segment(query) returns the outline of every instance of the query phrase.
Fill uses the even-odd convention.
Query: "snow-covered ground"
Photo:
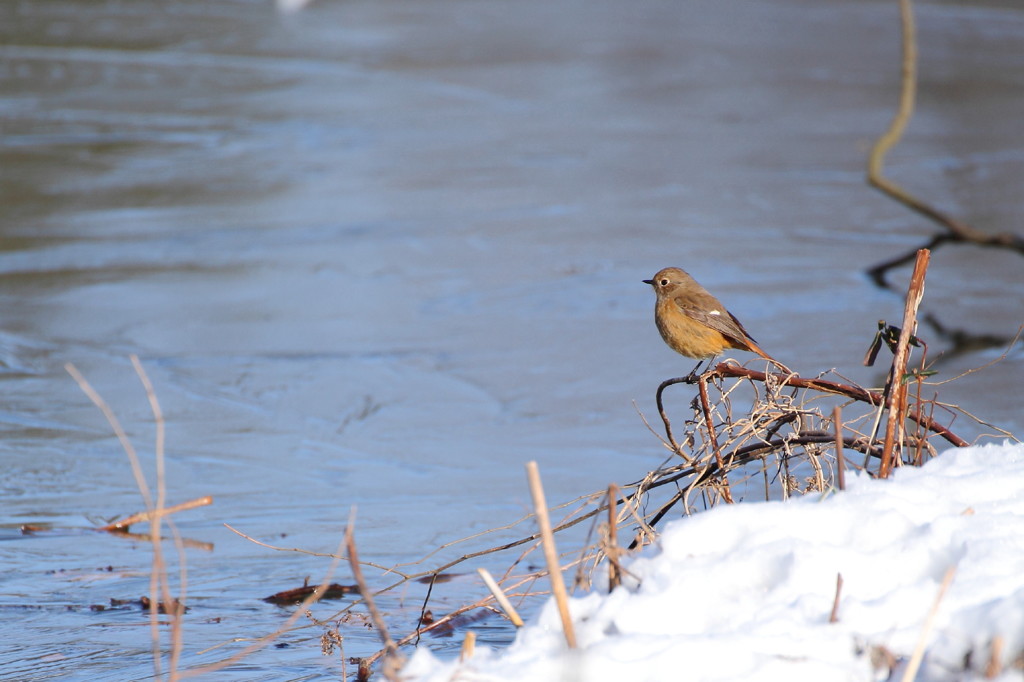
[[[667,525],[659,543],[640,554],[627,567],[637,579],[607,595],[600,590],[569,602],[580,648],[568,651],[554,604],[550,601],[536,620],[523,628],[510,648],[496,651],[481,648],[465,662],[442,661],[422,647],[405,667],[403,678],[424,681],[571,681],[599,682],[691,680],[901,680],[921,637],[926,637],[926,654],[916,680],[984,680],[994,641],[1002,640],[998,680],[1023,680],[1024,675],[1014,663],[1024,651],[1024,445],[1004,444],[950,450],[918,469],[902,468],[888,481],[850,476],[846,492],[791,501],[723,506]],[[829,623],[839,574],[843,575],[837,622]],[[954,576],[930,621],[945,576],[952,567]]]

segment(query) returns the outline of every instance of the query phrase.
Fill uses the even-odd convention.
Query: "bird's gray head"
[[[673,267],[668,267],[657,272],[652,279],[642,281],[647,284],[651,285],[658,296],[670,296],[681,287],[685,287],[689,288],[696,284],[695,280],[687,273],[681,269]]]

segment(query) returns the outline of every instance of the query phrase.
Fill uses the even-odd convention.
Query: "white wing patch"
[[[707,311],[709,315],[721,316],[721,312],[718,310],[709,310],[711,311]]]

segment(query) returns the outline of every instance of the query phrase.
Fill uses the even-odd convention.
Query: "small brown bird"
[[[787,368],[763,351],[735,317],[722,304],[687,273],[679,268],[670,267],[660,270],[651,280],[642,280],[653,287],[656,294],[655,319],[659,332],[667,345],[684,356],[700,360],[692,372],[692,377],[704,361],[713,357],[728,349],[738,349],[752,352],[770,361],[789,373]]]

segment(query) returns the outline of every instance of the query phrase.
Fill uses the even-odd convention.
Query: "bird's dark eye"
[[[667,278],[663,278],[659,282],[661,286],[666,286],[669,284],[669,280]]]

